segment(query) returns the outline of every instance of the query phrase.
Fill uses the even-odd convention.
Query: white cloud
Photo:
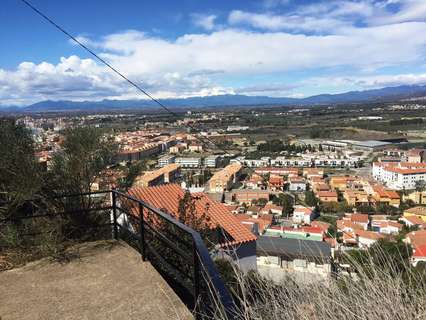
[[[426,49],[426,37],[412,37],[426,32],[426,23],[414,22],[393,25],[354,29],[349,29],[339,35],[309,35],[291,34],[284,32],[254,32],[230,29],[214,32],[210,34],[187,34],[173,41],[141,35],[137,37],[133,34],[132,41],[127,41],[129,35],[125,33],[111,36],[102,44],[107,53],[105,57],[125,73],[136,77],[174,72],[185,74],[201,70],[223,70],[225,75],[249,75],[286,72],[286,71],[345,66],[374,69],[380,67],[423,61]],[[127,51],[121,50],[124,45]]]
[[[270,13],[253,13],[237,10],[233,10],[228,17],[228,22],[232,25],[248,25],[260,29],[274,31],[283,30],[320,32],[327,31],[331,32],[341,28],[351,26],[347,23],[333,18],[318,18],[294,14],[292,15],[277,15]]]
[[[406,74],[388,75],[355,76],[351,76],[321,77],[314,77],[303,81],[300,85],[311,85],[320,87],[325,86],[338,88],[341,87],[350,87],[368,89],[406,85],[426,85],[426,73],[421,73],[417,74],[411,73]]]
[[[370,20],[370,23],[375,24],[385,24],[405,22],[414,21],[426,21],[426,0],[406,0],[404,1],[400,1],[399,4],[402,7],[397,12],[393,13],[389,12],[385,12],[380,15],[376,16]]]
[[[421,71],[394,76],[374,76],[381,67],[391,67],[423,65],[426,54],[426,24],[423,14],[424,1],[408,0],[399,2],[400,10],[392,16],[389,11],[389,4],[392,0],[376,2],[365,0],[361,1],[326,1],[307,6],[302,6],[287,14],[257,13],[242,11],[232,11],[228,17],[229,24],[240,27],[248,25],[256,29],[237,29],[215,25],[216,15],[193,15],[193,22],[210,32],[198,34],[186,34],[173,40],[153,36],[137,30],[132,30],[111,34],[99,39],[93,39],[85,35],[79,37],[80,41],[94,49],[105,59],[126,75],[157,97],[182,97],[236,92],[296,95],[287,84],[269,85],[249,78],[259,76],[275,76],[294,71],[302,71],[309,74],[318,70],[355,70],[352,78],[336,77],[330,80],[341,86],[373,87],[405,83],[423,83],[424,75]],[[141,97],[136,91],[105,67],[91,59],[84,59],[71,55],[56,64],[23,62],[14,70],[0,70],[0,99],[2,104],[13,103],[26,103],[46,99],[93,100],[107,98],[121,99]],[[247,87],[232,87],[220,84],[222,79],[246,79]],[[363,27],[355,25],[351,15],[363,20]],[[325,83],[324,78],[319,78],[318,83]],[[361,77],[366,71],[370,76]]]
[[[196,13],[191,15],[193,23],[197,26],[209,31],[213,30],[215,27],[215,21],[217,17],[216,15],[210,15],[198,14]]]

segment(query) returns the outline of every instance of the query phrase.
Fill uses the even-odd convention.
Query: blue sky
[[[132,0],[110,1],[71,1],[31,0],[32,3],[133,80],[144,86],[157,98],[234,94],[302,97],[321,93],[332,93],[406,84],[426,84],[426,0],[334,0],[316,1],[286,0],[146,1]],[[27,8],[18,0],[3,0],[0,15],[0,105],[22,105],[47,99],[90,100],[139,98],[136,92],[81,49]]]

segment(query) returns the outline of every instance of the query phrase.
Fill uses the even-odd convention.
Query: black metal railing
[[[187,226],[165,212],[129,195],[113,190],[55,197],[49,203],[51,211],[52,205],[56,212],[47,212],[42,203],[31,201],[31,210],[24,209],[25,215],[13,217],[13,221],[9,219],[1,220],[0,228],[8,223],[26,226],[18,235],[29,239],[35,235],[24,231],[33,229],[28,228],[27,222],[37,225],[37,219],[46,219],[51,220],[57,218],[68,219],[76,214],[87,216],[88,227],[102,232],[90,232],[91,237],[86,240],[91,240],[96,237],[121,239],[140,252],[141,256],[144,261],[148,260],[163,277],[187,306],[193,311],[196,318],[209,317],[219,315],[223,318],[233,319],[235,310],[234,302],[217,269],[210,255],[210,251],[214,246],[204,242],[200,233]],[[77,237],[81,224],[78,228],[67,230],[67,236]]]

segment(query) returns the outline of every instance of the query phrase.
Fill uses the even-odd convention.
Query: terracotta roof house
[[[258,200],[262,199],[269,200],[269,192],[265,190],[252,190],[244,189],[242,190],[235,190],[233,193],[233,197],[238,203],[243,204],[241,203],[251,204],[253,200]]]
[[[235,215],[235,218],[245,227],[251,232],[256,235],[260,235],[271,225],[272,221],[273,220],[263,219],[260,217],[255,218],[247,214],[237,214],[239,215]]]
[[[271,189],[274,190],[282,189],[282,188],[284,185],[284,180],[282,176],[276,175],[271,175],[269,178],[268,184]]]
[[[416,216],[410,216],[404,217],[404,216],[399,219],[399,220],[409,227],[416,226],[420,228],[418,229],[423,229],[426,225],[426,223],[421,219]]]
[[[271,203],[267,203],[260,211],[260,213],[265,214],[270,214],[270,213],[274,214],[281,215],[283,210],[283,207]]]
[[[374,244],[374,243],[380,239],[384,238],[385,237],[381,234],[373,231],[359,230],[355,231],[355,232],[357,239],[359,248],[367,248]]]
[[[426,207],[421,206],[417,206],[417,207],[410,208],[404,211],[404,217],[416,216],[417,217],[421,219],[425,222],[426,222]]]
[[[404,241],[414,247],[417,247],[422,245],[426,245],[426,230],[420,230],[416,231],[413,231],[408,233],[405,238]]]
[[[426,262],[426,244],[424,244],[413,248],[413,253],[411,259],[413,266],[415,266],[420,262]]]
[[[230,255],[235,261],[238,260],[239,267],[244,271],[256,269],[256,236],[240,223],[225,205],[210,199],[203,193],[192,194],[195,203],[196,213],[201,215],[206,214],[209,218],[209,227],[213,229],[220,227],[226,234],[226,242],[221,244],[221,250],[219,254],[226,255]],[[173,184],[151,187],[140,187],[129,189],[129,195],[165,212],[176,218],[178,214],[179,201],[184,197],[185,191],[179,185]],[[231,248],[232,253],[231,255],[229,250]]]
[[[297,224],[305,224],[310,225],[312,220],[318,215],[316,211],[315,211],[313,207],[306,207],[299,205],[298,205],[294,207],[293,216],[293,222]]]
[[[246,187],[250,188],[251,189],[260,189],[263,184],[263,177],[257,174],[253,174],[245,183]]]
[[[311,222],[311,226],[316,227],[317,227],[323,230],[324,233],[327,233],[329,228],[330,228],[331,224],[323,221],[318,221],[316,220]]]
[[[338,202],[338,196],[336,192],[334,191],[320,191],[315,195],[318,197],[320,201],[325,202]]]

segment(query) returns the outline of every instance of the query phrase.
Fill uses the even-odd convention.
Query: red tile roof
[[[242,225],[250,230],[252,229],[252,225],[254,224],[258,224],[259,232],[263,234],[264,230],[273,222],[265,219],[258,218],[254,218],[251,216],[247,214],[239,214],[235,215],[235,217]]]
[[[356,230],[355,233],[360,237],[372,240],[378,240],[384,238],[384,236],[383,235],[373,231],[360,230]]]
[[[232,238],[230,243],[243,243],[256,240],[256,236],[239,223],[239,222],[229,210],[226,206],[209,198],[203,193],[192,194],[196,200],[195,203],[197,212],[204,212],[208,206],[208,213],[212,224],[221,226]],[[147,203],[154,207],[161,209],[176,217],[178,210],[179,200],[184,197],[185,192],[179,185],[173,184],[151,187],[141,187],[133,188],[128,191],[130,195]]]
[[[356,213],[352,214],[350,216],[351,221],[355,223],[367,223],[369,222],[369,218],[367,214],[363,214]]]
[[[338,196],[336,192],[332,191],[320,191],[317,193],[318,197],[336,197]]]
[[[268,203],[268,204],[265,205],[261,210],[261,212],[265,212],[269,213],[270,210],[274,210],[282,212],[283,208],[283,207],[273,204]]]
[[[326,222],[320,221],[312,221],[311,226],[316,227],[321,229],[325,232],[327,232],[331,225],[331,224]]]
[[[417,246],[413,250],[413,257],[417,257],[418,258],[422,257],[426,257],[426,244],[425,244]]]

